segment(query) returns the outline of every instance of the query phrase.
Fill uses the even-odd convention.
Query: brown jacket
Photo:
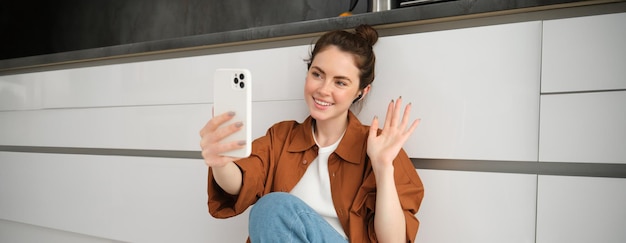
[[[312,118],[308,117],[302,124],[292,121],[286,121],[275,124],[268,130],[266,135],[255,140],[251,156],[234,162],[240,167],[243,174],[243,181],[240,194],[235,196],[225,193],[214,181],[211,169],[209,169],[208,186],[208,205],[210,214],[217,218],[226,218],[240,214],[264,195],[273,192],[290,192],[304,174],[308,166],[317,156],[318,148],[312,136]],[[376,185],[373,171],[366,150],[369,127],[361,124],[353,113],[349,112],[348,127],[338,147],[328,159],[328,165],[333,202],[340,222],[351,242],[377,242],[374,227]],[[419,224],[415,216],[420,206],[424,193],[422,183],[405,151],[402,149],[394,161],[396,186],[406,220],[406,235],[410,242],[414,241]]]

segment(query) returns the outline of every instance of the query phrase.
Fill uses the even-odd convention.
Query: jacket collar
[[[361,164],[365,159],[366,153],[360,153],[355,151],[366,151],[367,139],[369,130],[361,124],[357,117],[350,111],[348,111],[348,125],[345,133],[335,152],[339,156],[344,160],[356,164]],[[301,152],[317,146],[314,139],[313,140],[312,128],[314,120],[310,115],[301,125],[294,128],[294,132],[291,138],[291,142],[288,148],[288,152]]]

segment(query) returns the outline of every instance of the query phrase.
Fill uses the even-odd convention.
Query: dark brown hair
[[[310,57],[307,61],[307,69],[310,67],[316,55],[330,46],[336,46],[342,51],[350,53],[354,55],[355,64],[359,70],[359,90],[362,90],[373,82],[375,75],[375,55],[373,51],[373,45],[378,41],[378,32],[369,25],[361,25],[355,28],[354,32],[339,30],[328,32],[321,36],[317,41],[314,48],[310,53]]]

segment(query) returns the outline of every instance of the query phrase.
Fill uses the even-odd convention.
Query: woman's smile
[[[317,108],[320,109],[327,109],[328,107],[333,105],[335,103],[328,102],[318,99],[317,100],[314,96],[313,98],[314,102],[315,103]]]

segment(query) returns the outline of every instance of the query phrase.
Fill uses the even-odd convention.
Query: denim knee
[[[346,240],[329,224],[317,213],[303,201],[297,197],[288,193],[280,192],[274,192],[265,195],[259,199],[251,209],[249,217],[249,231],[250,237],[253,242],[346,242]]]
[[[288,193],[282,192],[274,192],[265,195],[258,200],[254,205],[251,210],[250,215],[251,218],[255,217],[258,214],[263,214],[263,216],[267,217],[269,212],[276,212],[276,210],[285,210],[289,208],[294,202],[294,200],[299,200],[294,196]],[[278,215],[276,214],[269,214],[272,215]]]
[[[274,192],[267,194],[260,198],[254,205],[256,207],[263,207],[263,208],[267,207],[271,208],[276,206],[278,204],[287,204],[293,201],[294,200],[298,200],[296,197],[288,193],[284,192]]]
[[[297,235],[297,231],[302,231],[293,228],[294,226],[298,228],[297,220],[297,215],[293,213],[293,209],[294,199],[299,200],[293,196],[287,193],[279,192],[273,192],[265,195],[258,200],[251,209],[249,216],[249,233],[252,241],[265,242],[299,242],[293,239],[302,238]],[[280,239],[280,241],[275,240]]]

